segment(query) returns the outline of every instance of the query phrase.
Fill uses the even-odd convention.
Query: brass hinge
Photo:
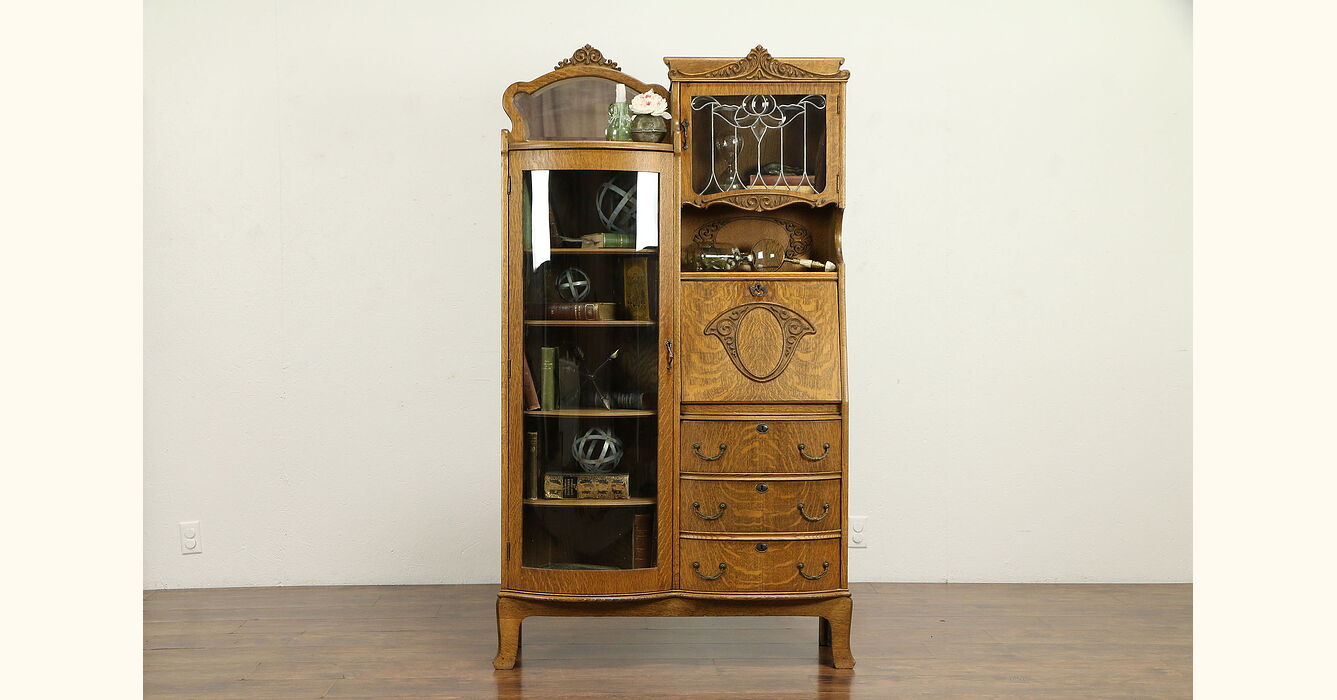
[[[506,176],[506,192],[509,197],[512,191],[512,182],[509,177],[509,173],[507,171]]]

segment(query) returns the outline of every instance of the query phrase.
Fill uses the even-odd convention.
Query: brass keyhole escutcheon
[[[763,483],[758,483],[755,488],[758,493],[766,493],[769,488],[767,484]]]
[[[768,290],[765,284],[758,282],[754,282],[749,287],[749,291],[752,296],[759,297],[764,296]]]
[[[766,552],[768,549],[768,545],[763,542],[755,544],[755,548],[757,552]]]
[[[769,430],[769,426],[765,423],[756,425],[756,431],[761,434],[766,434]]]

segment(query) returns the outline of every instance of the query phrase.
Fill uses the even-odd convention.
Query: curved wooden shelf
[[[653,505],[657,502],[655,498],[600,499],[553,499],[527,498],[523,500],[526,505],[545,507],[629,507]]]
[[[550,255],[632,255],[653,256],[659,253],[657,248],[642,249],[624,248],[554,248],[549,251]],[[533,249],[524,249],[525,254],[531,254]]]
[[[750,281],[755,280],[778,281],[834,281],[838,279],[838,272],[815,272],[805,271],[783,272],[682,272],[680,276],[683,281],[717,280],[724,281]]]
[[[588,140],[588,141],[573,140],[569,141],[527,141],[510,143],[509,148],[515,150],[577,149],[627,150],[673,152],[673,145],[669,143],[662,143],[607,141]]]
[[[525,320],[524,325],[531,326],[576,327],[642,327],[655,326],[655,321],[626,320]]]
[[[573,409],[537,410],[527,410],[523,413],[528,416],[549,417],[630,417],[653,416],[656,412],[652,410],[628,409],[573,408]]]

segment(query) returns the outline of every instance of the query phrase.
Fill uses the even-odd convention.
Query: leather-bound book
[[[536,410],[540,408],[540,401],[538,393],[530,367],[528,357],[524,357],[524,361],[522,386],[525,405],[525,410]]]
[[[540,347],[541,364],[540,375],[540,393],[541,409],[547,411],[556,409],[558,396],[557,389],[557,347]]]
[[[633,516],[632,541],[632,568],[650,568],[653,564],[653,540],[654,516],[650,514],[638,514]]]
[[[633,320],[651,320],[649,304],[649,286],[650,282],[648,272],[649,260],[641,255],[623,260],[623,280],[624,302],[629,318]]]
[[[605,302],[578,302],[574,303],[547,303],[545,313],[548,320],[614,320],[616,316],[616,304]]]

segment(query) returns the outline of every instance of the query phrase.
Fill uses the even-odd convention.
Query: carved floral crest
[[[605,58],[601,51],[587,44],[574,52],[570,58],[562,59],[554,68],[558,69],[580,65],[588,65],[601,66],[620,71],[619,66],[614,62]]]
[[[821,74],[810,71],[774,58],[766,48],[758,45],[743,58],[716,69],[700,73],[691,73],[675,72],[673,79],[737,79],[760,80],[793,79],[847,79],[850,72],[843,70],[830,74]]]

